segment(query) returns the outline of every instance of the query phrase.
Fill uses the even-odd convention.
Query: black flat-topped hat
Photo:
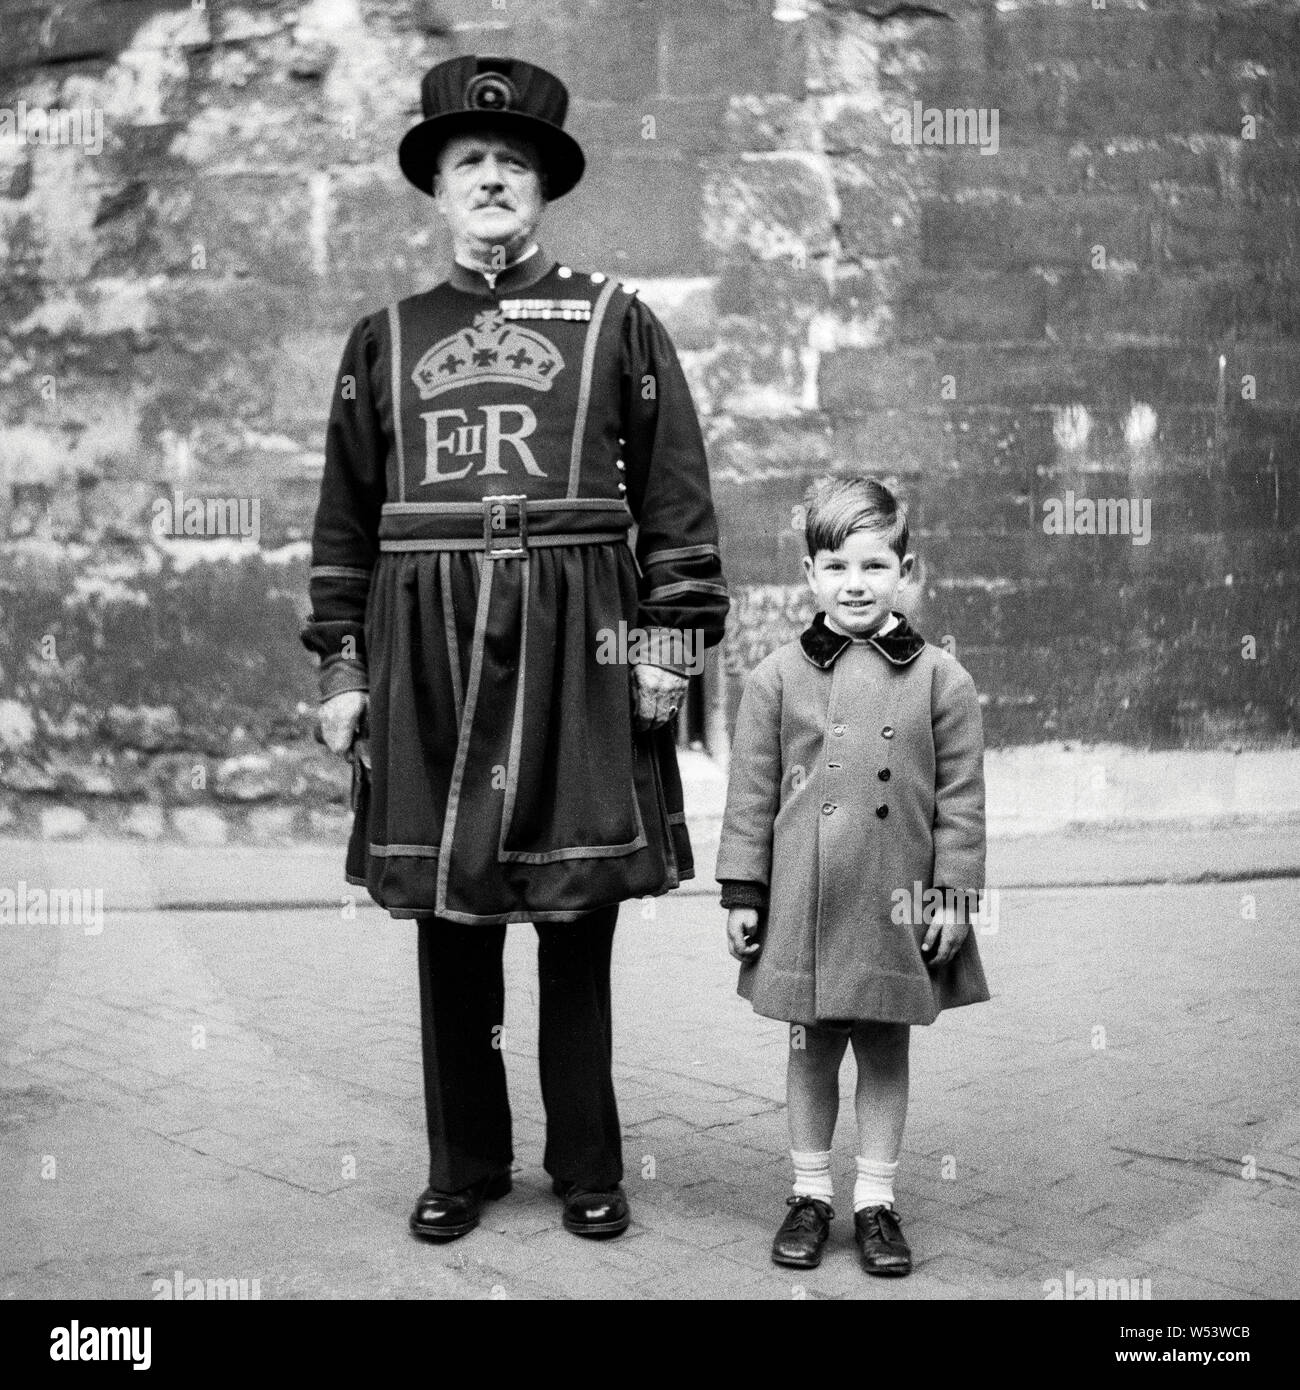
[[[437,159],[442,147],[454,136],[490,130],[528,140],[535,146],[545,169],[547,198],[553,200],[569,192],[581,180],[586,160],[578,143],[562,129],[569,101],[566,86],[549,71],[518,59],[468,55],[439,63],[426,73],[421,84],[422,121],[407,132],[399,145],[399,162],[406,177],[424,193],[431,195]]]

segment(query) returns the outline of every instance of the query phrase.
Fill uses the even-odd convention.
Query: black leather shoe
[[[615,1238],[625,1231],[630,1223],[630,1211],[621,1185],[613,1189],[595,1190],[555,1179],[552,1184],[553,1191],[564,1201],[563,1224],[565,1229],[576,1235],[597,1239]]]
[[[428,1187],[417,1201],[409,1222],[411,1231],[419,1237],[434,1241],[450,1241],[465,1235],[479,1223],[482,1205],[485,1200],[503,1197],[511,1191],[512,1179],[509,1169],[486,1177],[456,1192],[449,1193]]]
[[[803,1268],[814,1268],[821,1263],[822,1249],[829,1235],[829,1226],[835,1212],[827,1202],[813,1197],[796,1195],[786,1199],[789,1210],[774,1239],[771,1252],[773,1263]]]
[[[895,1210],[886,1205],[875,1205],[854,1213],[855,1237],[863,1267],[870,1274],[884,1276],[901,1276],[909,1274],[912,1268],[911,1251],[902,1234],[898,1216]]]

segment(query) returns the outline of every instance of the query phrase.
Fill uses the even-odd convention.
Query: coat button
[[[833,813],[836,808],[835,804],[827,802],[822,805],[822,813],[828,815]]]
[[[617,485],[618,490],[621,492],[626,492],[626,484],[619,482]]]
[[[894,738],[894,730],[892,726],[884,726],[881,731],[882,737],[888,740]]]
[[[602,284],[607,277],[602,272],[594,272],[589,276],[593,284]]]
[[[889,809],[887,805],[882,805],[877,808],[876,813],[879,818],[883,819],[887,817],[889,813]]]
[[[882,781],[889,781],[892,775],[890,769],[885,768],[878,771],[878,778]]]
[[[845,731],[845,726],[842,724],[835,724],[832,729],[833,734],[841,737]]]
[[[572,269],[563,265],[558,268],[558,275],[562,278],[570,278],[573,273]]]
[[[615,464],[616,468],[620,470],[624,470],[626,466],[624,461],[621,459],[616,459]]]

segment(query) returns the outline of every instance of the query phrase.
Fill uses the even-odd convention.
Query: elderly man
[[[438,64],[422,81],[423,120],[405,135],[398,154],[404,174],[434,201],[450,232],[455,258],[447,280],[359,321],[347,341],[333,402],[314,538],[306,645],[321,657],[321,727],[328,746],[353,758],[355,816],[346,869],[394,917],[416,919],[430,1176],[409,1223],[417,1236],[450,1241],[476,1226],[483,1201],[509,1192],[513,1151],[501,1044],[505,924],[532,921],[538,934],[541,1086],[548,1124],[544,1162],[572,1233],[615,1236],[629,1225],[611,1064],[610,955],[620,901],[668,892],[693,873],[671,726],[700,648],[720,641],[728,607],[701,433],[675,353],[655,315],[611,279],[556,263],[534,239],[546,202],[567,194],[583,175],[584,155],[563,127],[568,92],[552,74],[519,60],[469,57]]]

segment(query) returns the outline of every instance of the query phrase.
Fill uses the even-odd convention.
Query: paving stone
[[[1300,1069],[1300,1032],[1288,982],[1300,964],[1300,941],[1288,935],[1266,962],[1248,941],[1223,938],[1201,887],[1176,891],[1183,951],[1171,956],[1143,926],[1153,906],[1146,896],[1064,890],[1041,924],[998,938],[994,1005],[954,1012],[916,1040],[910,1125],[899,1170],[899,1204],[919,1265],[910,1281],[871,1280],[860,1271],[843,1212],[821,1269],[800,1282],[770,1265],[769,1246],[789,1184],[782,1070],[784,1031],[731,1006],[731,968],[713,970],[713,902],[679,895],[664,902],[656,935],[626,932],[616,973],[616,1040],[632,1229],[620,1242],[579,1242],[563,1230],[540,1163],[546,1125],[537,1084],[535,954],[522,931],[507,938],[508,1069],[515,1120],[516,1188],[465,1241],[436,1254],[409,1239],[404,1220],[423,1179],[423,1116],[412,940],[373,914],[323,927],[315,912],[123,914],[85,950],[64,947],[0,1074],[6,1093],[46,1088],[45,1108],[0,1139],[16,1171],[33,1174],[10,1197],[13,1227],[0,1296],[119,1296],[142,1279],[141,1249],[172,1267],[258,1268],[280,1296],[711,1298],[790,1299],[1043,1298],[1043,1281],[1075,1274],[1151,1277],[1155,1297],[1294,1297],[1289,1255],[1300,1232],[1297,1189],[1289,1185],[1300,1129],[1289,1081]],[[847,1063],[833,1161],[838,1206],[849,1209],[856,1138]],[[1260,907],[1285,919],[1294,885],[1259,884]],[[1246,1182],[1223,1165],[1241,1153],[1282,1175]],[[1087,1031],[1099,1017],[1124,1044],[1091,1056]],[[109,1215],[93,1240],[75,1222],[82,1201]],[[38,1183],[41,1154],[58,1155],[60,1182]],[[18,960],[0,964],[0,990],[16,990]],[[61,1238],[79,1250],[78,1261],[48,1262]],[[1062,932],[1071,940],[1068,971],[1056,975]],[[206,1027],[206,1048],[190,1047],[193,1025]],[[176,1213],[208,1212],[191,1231]],[[956,1179],[942,1177],[943,1156],[956,1157]]]

